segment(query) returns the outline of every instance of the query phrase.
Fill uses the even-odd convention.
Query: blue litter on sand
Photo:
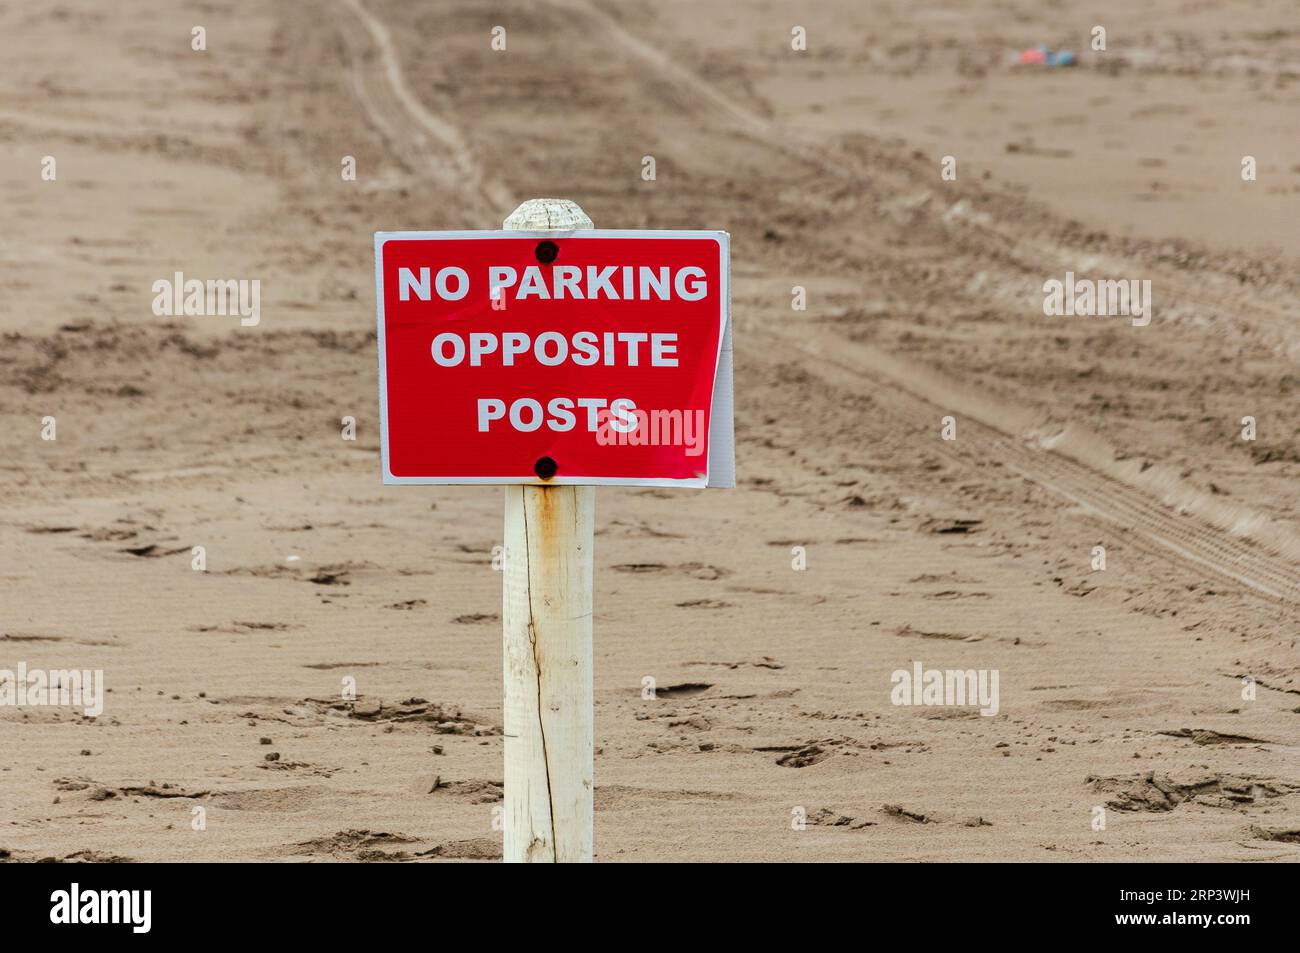
[[[1022,51],[1019,57],[1019,62],[1023,65],[1044,65],[1048,67],[1071,66],[1077,64],[1075,54],[1069,51],[1053,51],[1045,45],[1040,45]]]

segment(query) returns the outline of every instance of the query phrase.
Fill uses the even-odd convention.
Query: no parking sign
[[[393,484],[510,484],[529,483],[703,487],[734,484],[730,365],[729,340],[729,237],[724,231],[579,230],[561,232],[517,231],[380,232],[375,235],[384,481]]]

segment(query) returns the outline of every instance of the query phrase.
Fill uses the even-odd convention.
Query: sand
[[[600,490],[595,568],[597,860],[1258,861],[1300,858],[1300,650],[1300,445],[1297,422],[1300,35],[1289,2],[1153,3],[916,2],[524,3],[212,0],[191,6],[125,1],[1,9],[0,197],[6,210],[0,270],[0,667],[102,669],[109,691],[98,719],[64,707],[0,707],[0,858],[139,861],[496,859],[501,776],[500,489],[381,486],[379,475],[372,231],[495,227],[522,199],[553,195],[577,200],[600,227],[723,228],[732,234],[738,481],[735,491]],[[1154,320],[1044,316],[1042,284],[1065,273],[1152,281]],[[174,275],[261,280],[261,320],[154,315],[152,284]],[[998,671],[998,714],[966,706],[893,705],[891,674],[923,667]],[[1080,53],[1074,70],[1021,70],[1008,61],[1038,41]],[[1108,27],[1108,51],[1087,49],[1096,23]],[[1257,157],[1258,180],[1241,181],[1241,156]],[[807,27],[808,50],[790,50],[792,26]],[[940,178],[942,156],[957,157],[956,181]],[[190,49],[193,26],[206,27],[207,51]],[[1257,419],[1258,439],[1241,440],[1242,417]],[[341,440],[342,417],[357,419],[357,440]]]

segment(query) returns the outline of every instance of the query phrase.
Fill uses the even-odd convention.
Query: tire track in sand
[[[450,191],[468,194],[478,212],[486,213],[490,221],[505,214],[517,204],[510,189],[484,172],[468,142],[455,125],[430,112],[408,86],[388,26],[359,0],[339,0],[363,26],[364,34],[341,24],[340,29],[351,62],[353,85],[362,108],[407,168],[414,172],[429,169],[438,185]]]
[[[1099,470],[1115,468],[1113,455],[1098,451],[1095,437],[1085,444],[1091,452],[1084,458],[1068,455],[1048,445],[1059,437],[1031,442],[1008,432],[998,421],[1025,421],[1025,414],[977,395],[960,394],[929,373],[906,374],[906,363],[865,345],[838,340],[831,351],[781,329],[765,327],[762,332],[780,339],[782,345],[807,356],[809,371],[851,390],[868,381],[872,398],[917,432],[935,433],[936,450],[966,466],[993,459],[1009,470],[1102,519],[1136,534],[1147,544],[1143,548],[1210,571],[1275,600],[1300,605],[1300,564],[1248,538],[1228,532],[1205,519],[1155,499],[1144,489]],[[937,428],[944,413],[959,417],[960,440],[949,443],[938,441]],[[1269,540],[1279,549],[1295,545],[1294,539]]]
[[[798,129],[788,128],[753,111],[633,33],[592,0],[550,0],[555,5],[598,27],[617,45],[649,67],[662,80],[689,95],[678,97],[682,111],[705,109],[713,118],[730,121],[737,131],[761,145],[808,164],[833,180],[852,179],[846,168],[882,179],[892,174],[890,169],[872,168],[864,171],[860,160],[844,148]],[[1259,343],[1291,359],[1300,356],[1300,337],[1293,300],[1288,292],[1255,295],[1248,301],[1242,299],[1239,276],[1231,268],[1197,274],[1196,287],[1178,290],[1164,310],[1170,314],[1181,312],[1192,325],[1209,320],[1224,334],[1251,333]],[[961,248],[982,248],[991,240],[1000,241],[1002,252],[1029,273],[1055,274],[1087,261],[1086,268],[1124,274],[1126,262],[1110,248],[1081,252],[1063,245],[1056,234],[1025,230],[1022,222],[1004,222],[989,215],[987,221],[967,221],[965,232],[953,232]],[[1154,280],[1159,274],[1163,287],[1181,282],[1183,275],[1177,270],[1165,271],[1150,262],[1143,263]]]
[[[1268,518],[1243,507],[1224,508],[1193,487],[1170,485],[1162,495],[1180,497],[1197,515],[1171,508],[1110,464],[1117,456],[1113,447],[1092,433],[1087,440],[1029,448],[1002,421],[1025,420],[1024,413],[983,393],[973,405],[960,390],[930,371],[921,379],[907,366],[872,348],[836,341],[834,353],[811,346],[799,332],[784,325],[765,326],[765,330],[820,363],[838,367],[860,383],[870,380],[873,397],[901,388],[912,400],[895,404],[903,419],[929,430],[942,415],[959,406],[964,419],[974,424],[982,453],[1052,493],[1141,536],[1156,551],[1238,583],[1272,599],[1300,605],[1300,564],[1287,556],[1300,553],[1300,540],[1267,532]],[[832,175],[842,175],[810,141],[753,112],[633,33],[591,0],[555,0],[555,4],[584,17],[663,80],[702,102],[707,111],[732,121],[742,132]],[[1006,234],[1015,249],[1030,254],[1022,239]],[[1055,247],[1049,250],[1064,259],[1067,249]],[[969,465],[969,454],[956,455]]]

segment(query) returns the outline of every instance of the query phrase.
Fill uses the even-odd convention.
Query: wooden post
[[[505,487],[503,614],[504,731],[504,861],[509,862],[591,862],[593,858],[593,795],[594,749],[592,606],[595,486],[510,485]],[[534,199],[524,203],[504,221],[504,228],[522,230],[592,228],[592,222],[575,203],[555,199]]]

